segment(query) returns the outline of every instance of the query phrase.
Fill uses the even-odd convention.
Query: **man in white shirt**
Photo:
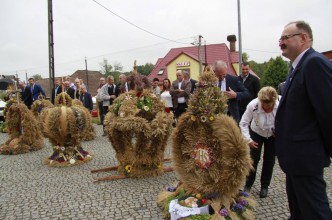
[[[98,94],[97,95],[98,100],[102,100],[103,102],[103,114],[106,115],[108,111],[110,105],[112,105],[114,100],[118,96],[119,92],[116,85],[114,83],[114,77],[110,75],[107,78],[107,83],[103,86],[101,88]],[[105,127],[104,123],[102,120],[103,126],[104,127]],[[106,135],[105,131],[104,133],[104,137]]]
[[[173,81],[173,82],[170,88],[170,94],[172,95],[175,117],[177,118],[183,113],[186,111],[190,93],[191,91],[191,82],[189,81],[184,80],[182,70],[177,70],[176,72],[177,80]]]

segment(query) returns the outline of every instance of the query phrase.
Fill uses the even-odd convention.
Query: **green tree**
[[[280,83],[286,80],[287,75],[288,71],[288,62],[283,60],[280,55],[275,59],[271,58],[268,63],[266,70],[262,78],[261,83],[262,86],[271,86],[275,88],[277,88]]]
[[[250,67],[254,73],[255,72],[261,79],[263,75],[267,66],[267,62],[261,63],[257,63],[254,61],[249,61]]]
[[[114,71],[122,71],[123,69],[123,67],[121,63],[116,61],[114,62],[113,63]]]
[[[141,65],[137,66],[137,71],[143,75],[147,75],[146,76],[150,74],[154,67],[155,66],[151,63],[146,63],[145,65]]]
[[[41,75],[40,74],[36,74],[30,77],[32,78],[36,81],[43,79]]]
[[[248,62],[249,58],[249,55],[245,52],[243,52],[242,55],[242,62]]]
[[[102,63],[100,63],[101,70],[102,74],[106,75],[104,76],[107,77],[112,72],[113,66],[107,62],[109,61],[108,60],[104,58]]]

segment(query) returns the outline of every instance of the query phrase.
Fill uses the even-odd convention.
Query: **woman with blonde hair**
[[[264,144],[264,149],[262,170],[261,177],[261,186],[260,197],[264,198],[268,195],[268,190],[272,177],[273,169],[275,162],[275,148],[274,125],[276,112],[279,104],[277,91],[273,87],[267,86],[269,87],[263,87],[258,93],[258,97],[250,102],[247,106],[245,113],[244,113],[239,125],[241,129],[242,133],[250,148],[250,152],[253,162],[254,170],[248,175],[244,190],[249,191],[253,185],[255,180],[257,167],[259,162],[263,144]]]

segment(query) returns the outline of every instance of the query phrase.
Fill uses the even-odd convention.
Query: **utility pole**
[[[206,40],[203,42],[205,43],[204,47],[205,51],[205,64],[204,62],[205,67],[204,70],[205,70],[208,64],[207,59],[207,53]]]
[[[87,60],[85,56],[85,61],[86,71],[86,75],[87,83],[86,88],[87,86],[87,92],[88,90],[89,84],[88,75],[87,64]]]
[[[199,75],[203,74],[202,73],[202,55],[201,44],[202,46],[201,39],[204,38],[200,35],[198,36],[199,38],[199,42],[197,43],[199,43],[198,47],[199,61]]]
[[[239,75],[243,74],[241,73],[242,69],[241,70],[242,60],[242,41],[241,26],[241,22],[240,5],[240,0],[237,0],[238,4],[238,27],[239,43]]]
[[[49,70],[50,88],[50,94],[52,94],[52,90],[54,87],[54,76],[55,78],[54,69],[54,47],[53,28],[53,13],[52,4],[52,0],[48,0],[48,36],[49,60]]]

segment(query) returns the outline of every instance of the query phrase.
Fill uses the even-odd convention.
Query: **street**
[[[92,177],[102,177],[110,175],[116,175],[117,171],[96,173],[91,174],[91,170],[114,166],[118,164],[114,151],[107,137],[102,137],[102,126],[95,125],[97,136],[95,140],[82,143],[83,148],[94,154],[94,159],[86,164],[65,168],[52,168],[42,163],[52,152],[50,143],[45,138],[45,147],[41,150],[19,155],[0,155],[0,218],[5,220],[14,219],[129,219],[163,219],[162,210],[156,203],[156,198],[159,192],[177,180],[175,172],[169,172],[161,176],[142,179],[126,179],[110,181],[94,182]],[[258,204],[255,211],[256,219],[287,219],[289,215],[288,206],[285,190],[285,176],[280,169],[277,163],[274,168],[274,174],[267,198],[260,199],[258,194],[260,190],[260,162],[255,184],[251,190]],[[325,177],[328,187],[328,194],[331,206],[332,200],[332,166],[325,170]],[[7,133],[0,133],[0,144],[4,143],[8,138]],[[169,158],[171,151],[170,140],[164,156]]]

